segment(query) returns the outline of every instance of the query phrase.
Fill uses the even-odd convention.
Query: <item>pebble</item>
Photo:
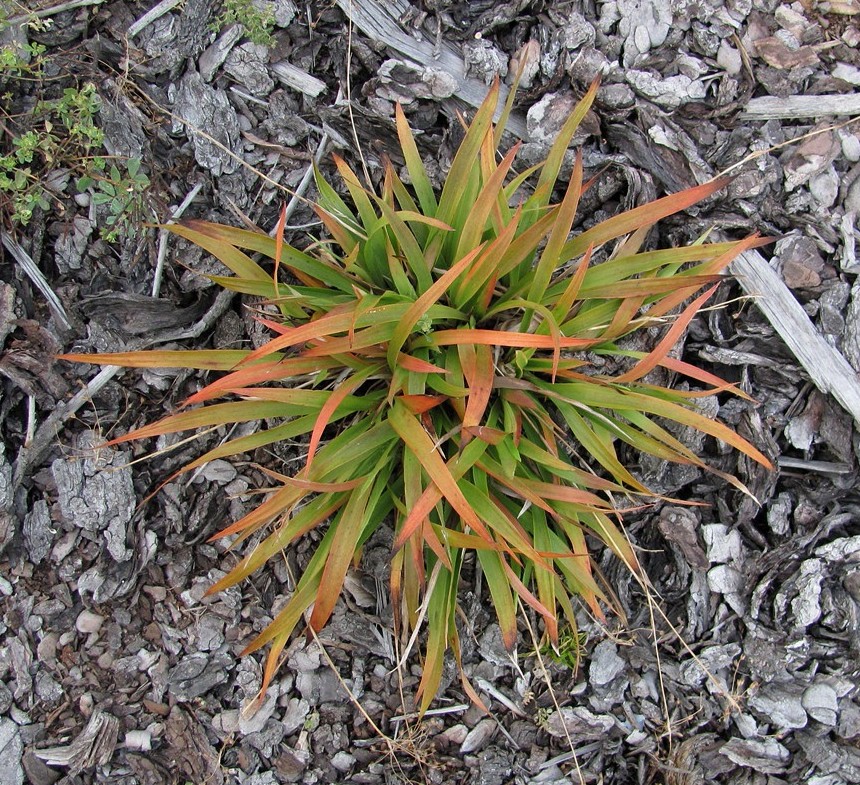
[[[854,703],[847,703],[842,709],[839,715],[839,723],[836,732],[839,737],[846,739],[856,739],[860,734],[860,708]]]
[[[742,57],[739,51],[730,45],[726,39],[722,39],[716,58],[717,64],[725,70],[729,75],[733,76],[739,74],[742,69]]]
[[[803,707],[813,719],[825,725],[832,726],[837,725],[838,708],[836,691],[830,685],[822,683],[816,683],[807,688],[803,695],[801,700]]]
[[[78,616],[75,623],[76,630],[83,634],[88,634],[97,633],[104,622],[104,617],[89,610],[85,609]]]
[[[579,742],[599,739],[616,726],[615,720],[609,715],[599,715],[595,714],[582,705],[574,707],[564,707],[559,711],[555,711],[548,719],[545,728],[550,735],[560,739],[575,738]]]
[[[860,160],[860,138],[855,134],[847,132],[844,128],[836,134],[840,139],[843,155],[849,162],[854,163]]]
[[[836,201],[838,195],[840,179],[832,163],[827,169],[819,174],[812,177],[809,182],[810,191],[813,197],[822,207],[831,207]]]
[[[147,730],[133,730],[127,732],[125,738],[125,747],[131,750],[145,752],[151,751],[152,747],[152,740],[151,733]]]
[[[483,748],[491,738],[496,730],[497,724],[495,720],[489,718],[485,718],[478,722],[476,726],[467,734],[460,747],[459,754],[469,754],[477,751]]]
[[[702,527],[702,533],[706,546],[708,559],[712,563],[721,564],[741,560],[743,550],[741,538],[738,530],[730,530],[725,524],[710,524]]]
[[[735,612],[743,614],[745,610],[744,594],[745,588],[745,579],[743,573],[735,567],[725,564],[721,564],[712,568],[707,575],[708,585],[711,591],[724,595],[726,602]]]
[[[331,759],[331,764],[338,772],[345,773],[351,770],[356,761],[355,757],[346,751],[338,751]]]
[[[469,733],[468,727],[465,724],[459,723],[448,728],[436,736],[436,739],[445,744],[453,746],[457,746],[462,745]]]
[[[592,686],[603,686],[608,684],[625,670],[625,661],[617,653],[617,646],[611,641],[606,640],[598,643],[593,652],[589,670],[589,680]]]
[[[244,735],[258,732],[262,730],[268,720],[273,714],[276,707],[277,689],[268,691],[261,705],[255,711],[256,696],[246,703],[239,713],[238,722],[239,731]]]
[[[18,727],[13,721],[7,718],[0,718],[0,761],[4,761],[0,768],[0,785],[22,785],[24,778],[24,773],[21,761],[23,750],[23,744]]]
[[[0,715],[6,714],[12,706],[13,697],[12,693],[6,685],[2,682],[0,682]]]
[[[234,664],[232,658],[226,654],[217,654],[210,659],[208,655],[196,653],[184,658],[170,671],[168,678],[169,691],[177,701],[188,701],[204,694],[216,686],[228,680],[230,666]]]
[[[165,587],[161,586],[153,586],[145,585],[142,590],[156,602],[162,602],[166,599],[167,591]]]
[[[55,632],[48,632],[42,637],[37,646],[37,656],[40,662],[50,664],[56,660],[56,655],[59,638],[59,635]]]
[[[221,735],[227,736],[239,732],[239,711],[235,709],[230,709],[219,713],[212,718],[212,727]]]
[[[288,736],[293,734],[301,728],[309,714],[311,706],[309,702],[302,698],[291,698],[281,721],[284,727],[285,733]]]

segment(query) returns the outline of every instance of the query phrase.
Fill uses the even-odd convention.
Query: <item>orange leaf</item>
[[[718,286],[714,286],[702,294],[688,306],[676,319],[663,338],[652,351],[632,368],[626,372],[614,378],[614,383],[622,384],[640,379],[659,365],[679,339],[695,315],[716,290]]]
[[[462,519],[487,542],[495,547],[495,540],[466,500],[449,468],[440,456],[428,434],[398,397],[392,406],[388,420],[392,427],[407,447],[416,457],[434,484]],[[411,512],[407,521],[417,515],[417,524],[428,515],[438,498],[427,507],[426,491]],[[403,528],[398,536],[396,547],[400,547],[412,532],[408,530],[405,522]]]
[[[469,344],[462,344],[457,347],[464,375],[469,391],[468,399],[462,423],[464,429],[480,425],[490,398],[493,389],[494,369],[492,354],[490,348],[485,345],[473,346]]]
[[[418,415],[429,411],[447,400],[449,397],[442,395],[402,395],[400,398],[412,414]]]
[[[502,346],[520,348],[530,348],[553,349],[556,345],[555,340],[550,336],[521,332],[517,332],[482,329],[458,329],[456,330],[441,330],[430,334],[425,340],[429,345],[436,346],[471,344],[477,344],[491,346]],[[558,345],[562,348],[585,348],[594,345],[597,341],[590,339],[561,337]]]

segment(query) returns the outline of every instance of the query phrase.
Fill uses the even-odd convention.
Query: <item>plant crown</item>
[[[395,121],[410,188],[387,163],[380,194],[365,186],[342,159],[334,159],[351,204],[317,173],[319,199],[314,208],[329,234],[304,251],[283,242],[283,214],[277,237],[196,220],[165,227],[216,256],[234,275],[212,277],[223,287],[267,301],[273,313],[260,319],[273,337],[256,350],[153,351],[95,356],[66,354],[67,359],[137,367],[183,367],[225,372],[187,400],[181,411],[113,440],[112,444],[199,428],[262,420],[279,424],[226,442],[185,466],[183,471],[284,440],[307,437],[307,457],[294,475],[265,469],[275,486],[260,505],[213,537],[257,542],[210,591],[232,587],[306,534],[317,530],[315,548],[286,605],[245,652],[270,645],[264,676],[265,691],[293,631],[306,623],[318,631],[329,621],[348,571],[379,526],[394,526],[389,590],[397,628],[408,633],[426,620],[419,708],[426,710],[437,690],[449,647],[459,662],[458,587],[467,554],[475,554],[509,650],[517,643],[517,608],[522,603],[541,617],[548,641],[557,646],[561,616],[576,636],[575,600],[600,618],[611,597],[591,560],[594,542],[608,548],[633,572],[641,568],[620,524],[622,510],[656,500],[622,458],[627,447],[667,461],[707,468],[662,422],[685,425],[721,440],[766,466],[768,458],[731,429],[696,412],[696,396],[742,391],[669,353],[735,256],[761,238],[641,252],[646,232],[656,222],[717,192],[727,181],[716,180],[629,210],[570,236],[585,183],[580,154],[560,201],[552,201],[566,149],[596,96],[596,82],[573,111],[541,166],[515,173],[516,145],[502,156],[497,150],[514,91],[494,127],[499,88],[495,85],[469,125],[440,193],[435,193],[402,110],[398,106]],[[649,352],[629,348],[632,333],[665,324],[664,335]],[[686,376],[699,390],[669,389],[651,377]],[[464,690],[480,700],[464,676]],[[738,479],[721,475],[743,491]]]

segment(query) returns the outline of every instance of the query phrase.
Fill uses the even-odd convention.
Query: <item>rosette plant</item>
[[[316,528],[316,546],[286,605],[245,651],[270,646],[263,678],[266,689],[296,628],[322,629],[331,615],[348,571],[370,536],[382,525],[394,528],[389,588],[397,626],[408,632],[427,624],[418,697],[423,712],[437,692],[448,647],[459,660],[458,585],[469,553],[481,570],[507,647],[516,645],[518,603],[530,607],[542,620],[546,637],[556,642],[560,623],[576,624],[576,601],[600,617],[609,599],[591,560],[594,547],[608,548],[633,572],[641,569],[619,523],[623,510],[656,500],[622,458],[632,449],[668,461],[708,467],[665,426],[673,422],[718,438],[766,466],[767,458],[733,430],[696,412],[695,396],[742,391],[669,353],[714,289],[726,264],[760,238],[641,252],[644,234],[655,222],[712,195],[726,183],[719,179],[655,201],[571,234],[584,184],[580,155],[559,201],[553,201],[566,149],[596,96],[595,83],[576,107],[542,164],[515,174],[516,145],[503,155],[497,152],[511,97],[494,127],[499,88],[494,86],[470,123],[439,194],[434,191],[402,110],[396,110],[396,125],[409,185],[387,164],[379,193],[362,182],[343,160],[335,159],[344,197],[316,173],[319,196],[315,209],[328,234],[301,251],[282,240],[283,219],[275,236],[195,220],[165,227],[217,257],[234,275],[213,278],[220,285],[268,303],[269,315],[260,317],[272,338],[257,350],[148,351],[122,354],[64,355],[69,360],[136,367],[180,367],[222,372],[169,417],[110,441],[110,445],[193,429],[256,421],[270,425],[209,450],[182,471],[284,440],[306,439],[306,457],[297,473],[266,469],[277,485],[257,507],[211,539],[234,536],[236,546],[255,534],[257,541],[210,591],[233,586]],[[632,349],[631,333],[661,325],[665,332],[649,352]],[[698,391],[673,390],[650,379],[656,368],[691,380]]]

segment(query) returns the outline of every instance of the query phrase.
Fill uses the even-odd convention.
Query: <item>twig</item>
[[[475,108],[486,98],[487,86],[483,81],[467,75],[463,53],[444,41],[439,48],[437,58],[435,45],[427,41],[418,40],[407,33],[392,16],[389,6],[377,0],[335,0],[343,12],[372,41],[382,43],[418,64],[424,64],[432,62],[455,79],[458,86],[454,94]],[[512,114],[505,129],[522,139],[527,137],[526,121],[521,115]],[[500,85],[500,107],[495,114],[497,119],[509,89],[504,85]]]
[[[50,287],[44,275],[33,260],[20,244],[5,232],[0,232],[0,239],[3,245],[21,267],[24,272],[46,300],[54,316],[65,330],[71,330],[71,323],[60,300]]]
[[[134,37],[156,20],[169,12],[179,5],[182,0],[163,0],[147,12],[135,22],[130,25],[127,31],[127,35],[129,39]]]
[[[36,398],[30,394],[27,399],[27,424],[24,445],[28,445],[31,443],[35,433],[36,423]]]
[[[741,115],[741,119],[752,120],[814,118],[832,115],[842,116],[849,115],[860,115],[860,93],[837,95],[810,95],[781,97],[767,96],[751,99],[745,107]]]
[[[777,461],[780,469],[796,469],[832,475],[850,475],[853,471],[852,466],[846,463],[800,459],[787,456],[780,456]]]
[[[740,255],[730,266],[731,271],[747,294],[754,295],[756,304],[806,371],[820,392],[832,394],[842,407],[851,414],[856,423],[860,424],[860,383],[858,375],[840,352],[828,344],[813,325],[808,316],[782,280],[758,251],[751,250]]]
[[[297,186],[293,195],[286,208],[285,215],[285,223],[288,223],[291,216],[303,199],[304,194],[309,186],[313,176],[313,167],[311,164],[307,169],[302,179]],[[327,149],[330,139],[328,133],[324,133],[318,145],[314,158],[315,163],[319,165]]]
[[[151,297],[156,298],[159,296],[163,270],[167,252],[167,238],[168,234],[165,228],[160,231],[158,255]],[[202,182],[196,184],[193,189],[189,192],[183,201],[173,212],[166,225],[170,225],[180,218],[185,211],[190,205],[203,186]]]
[[[69,1],[58,5],[39,10],[29,11],[25,14],[21,14],[10,18],[6,23],[11,25],[26,22],[34,18],[46,18],[69,10],[73,10],[77,8],[103,4],[107,0],[69,0]]]

